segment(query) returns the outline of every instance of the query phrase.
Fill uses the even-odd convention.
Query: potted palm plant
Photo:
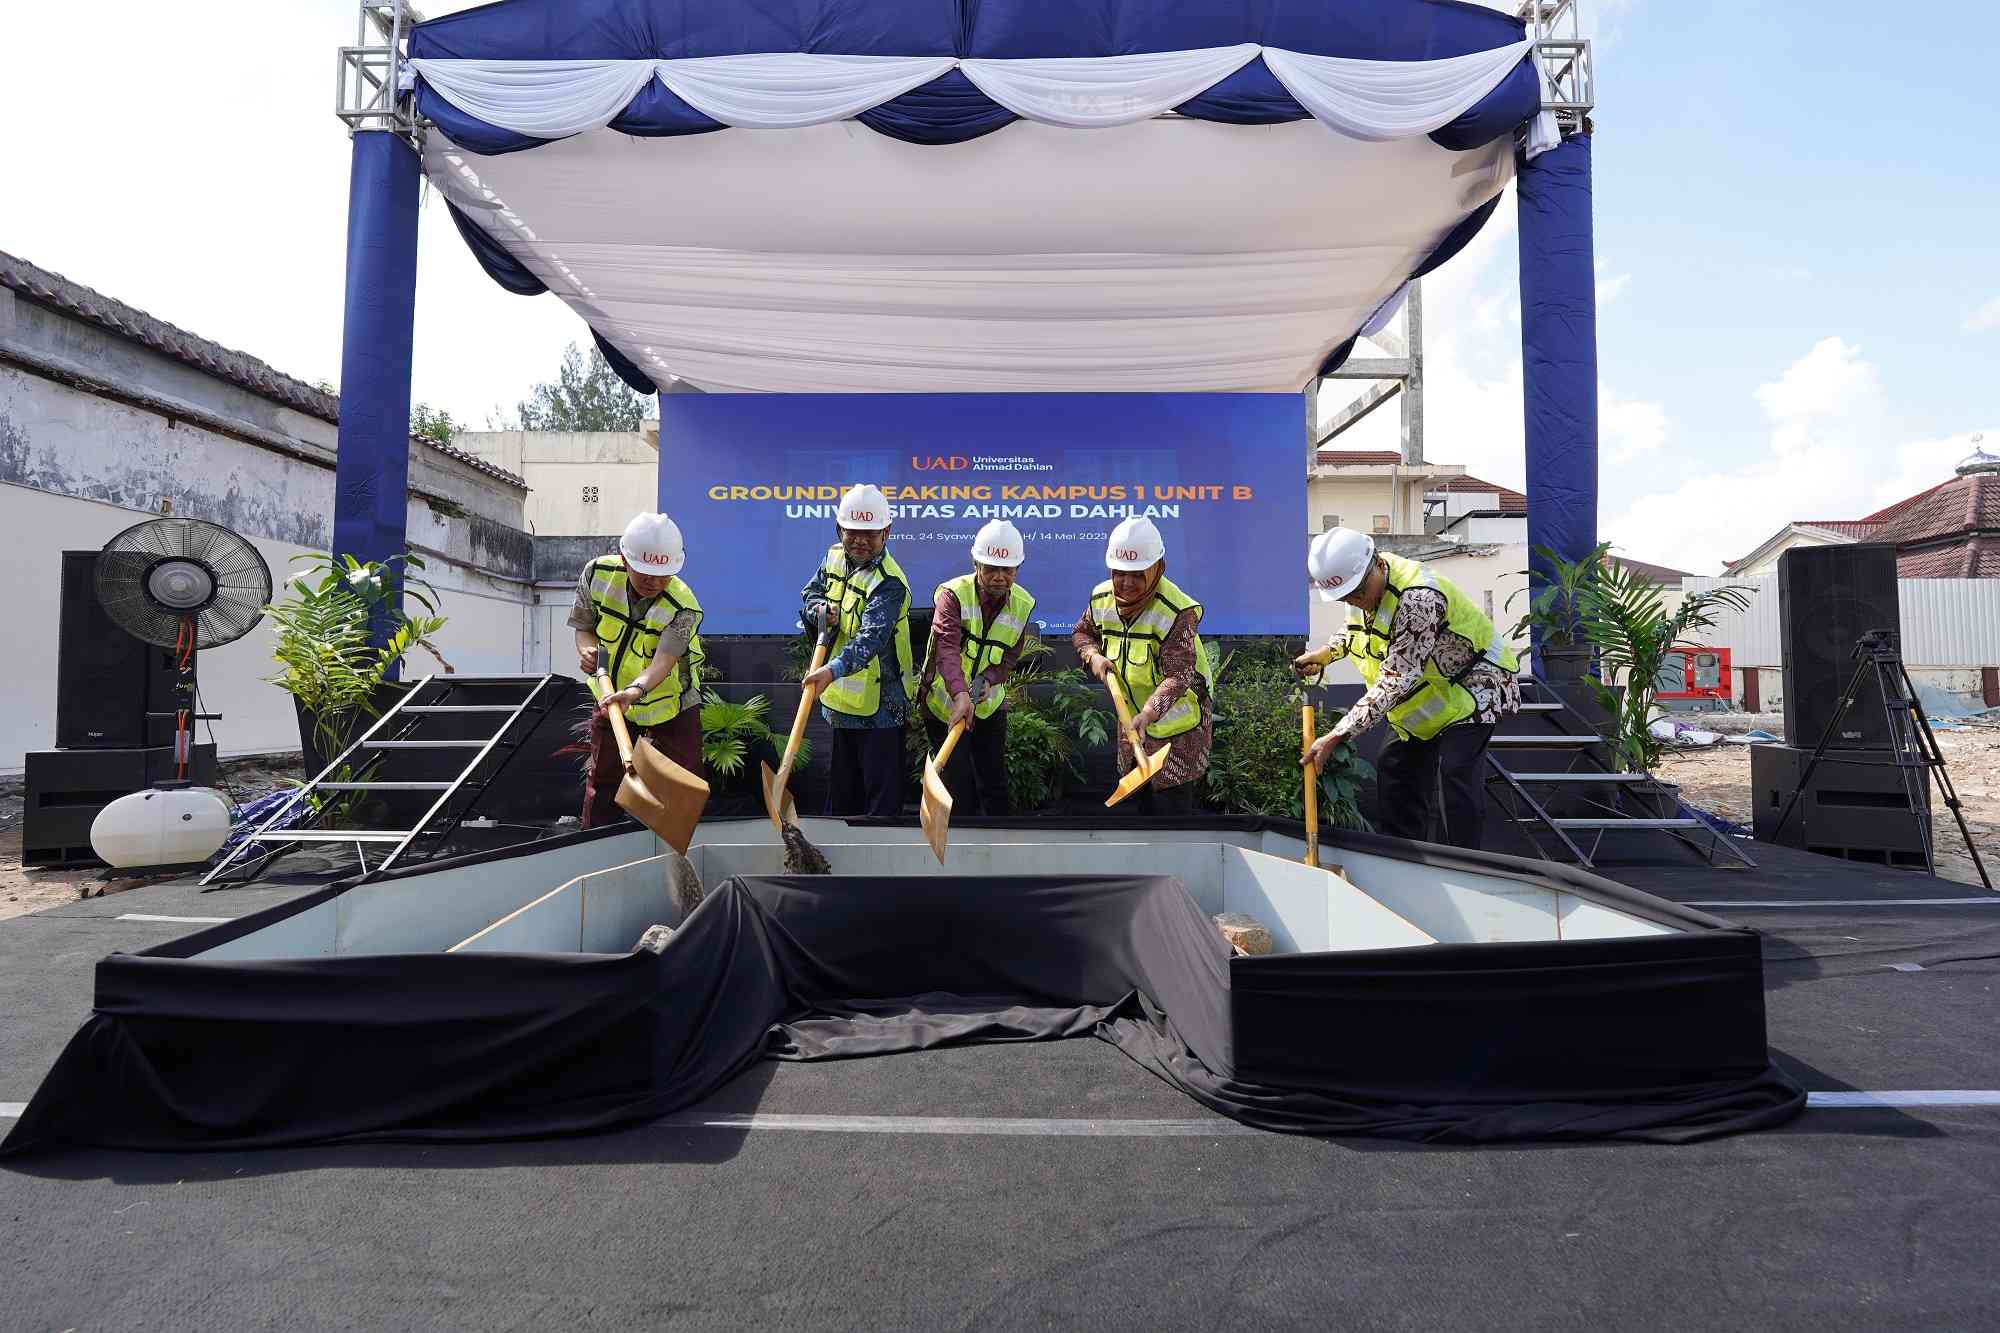
[[[1597,651],[1583,629],[1584,605],[1594,585],[1604,572],[1610,543],[1600,543],[1576,561],[1567,560],[1546,546],[1533,547],[1538,565],[1523,572],[1530,580],[1529,586],[1510,595],[1504,607],[1509,610],[1524,592],[1532,594],[1524,613],[1508,633],[1517,641],[1525,634],[1533,637],[1535,666],[1541,678],[1552,686],[1570,685],[1588,676]]]
[[[453,670],[430,640],[447,622],[436,610],[434,589],[406,571],[422,569],[421,559],[411,554],[376,563],[310,552],[293,559],[307,566],[286,581],[287,598],[264,608],[275,628],[274,657],[281,670],[268,679],[294,697],[307,773],[316,775],[392,703],[401,687],[393,679],[395,668],[410,651],[421,648],[435,658],[447,673]],[[410,603],[422,609],[422,615],[407,614]]]
[[[1714,627],[1717,615],[1725,610],[1743,611],[1749,606],[1748,589],[1727,586],[1688,592],[1669,615],[1663,588],[1614,562],[1607,562],[1583,588],[1578,601],[1581,633],[1597,653],[1601,676],[1588,682],[1608,720],[1601,730],[1620,770],[1651,773],[1660,761],[1663,746],[1650,727],[1665,710],[1656,700],[1657,680],[1669,652],[1686,647],[1693,634]],[[1657,817],[1672,817],[1678,809],[1678,788],[1658,782],[1632,793],[1652,804]]]

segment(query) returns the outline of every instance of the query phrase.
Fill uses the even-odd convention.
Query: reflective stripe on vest
[[[1121,618],[1109,579],[1092,590],[1090,614],[1132,708],[1140,711],[1162,680],[1160,657],[1166,638],[1180,614],[1192,609],[1199,624],[1203,608],[1174,584],[1162,576],[1153,596],[1129,625]],[[1146,733],[1151,738],[1165,740],[1195,729],[1201,721],[1202,704],[1195,687],[1188,689]],[[1197,631],[1194,644],[1200,692],[1204,698],[1214,698],[1214,680],[1208,656]]]
[[[619,556],[599,558],[591,567],[590,596],[599,616],[595,631],[599,644],[599,660],[618,690],[632,685],[652,661],[660,639],[678,613],[694,612],[698,631],[702,611],[693,591],[677,576],[669,576],[661,593],[653,599],[643,617],[632,616],[628,574]],[[626,710],[627,721],[633,726],[656,727],[679,715],[686,692],[699,697],[700,669],[705,656],[697,632],[691,639],[687,655],[658,687]]]
[[[870,594],[887,579],[900,583],[905,591],[902,611],[893,639],[898,673],[902,681],[906,699],[914,699],[916,688],[910,633],[908,579],[892,556],[885,551],[878,560],[850,574],[845,550],[838,543],[830,548],[821,568],[826,575],[826,598],[838,609],[838,626],[830,657],[839,654],[859,632],[863,611]],[[829,709],[852,716],[872,717],[881,706],[882,654],[878,654],[860,672],[835,680],[822,691],[820,699]]]
[[[1448,604],[1445,629],[1468,640],[1477,654],[1472,666],[1484,661],[1510,673],[1518,671],[1518,660],[1511,646],[1498,638],[1489,619],[1456,585],[1419,563],[1385,552],[1380,555],[1388,571],[1388,583],[1372,618],[1353,606],[1348,609],[1347,652],[1367,685],[1373,687],[1387,655],[1389,633],[1401,595],[1416,587],[1442,592]],[[1478,706],[1469,691],[1439,671],[1434,657],[1423,664],[1424,687],[1386,714],[1392,729],[1404,739],[1430,740],[1449,726],[1472,716]]]
[[[985,624],[974,574],[968,574],[938,586],[933,603],[941,602],[946,592],[954,596],[960,608],[961,669],[968,686],[979,675],[998,663],[1024,636],[1036,599],[1017,583],[1011,586],[1006,603],[1000,609],[989,626]],[[924,672],[930,683],[926,698],[927,707],[939,721],[949,721],[951,701],[935,662],[937,635],[933,632],[928,643]],[[975,719],[986,720],[1002,707],[1005,685],[993,685],[974,707]]]

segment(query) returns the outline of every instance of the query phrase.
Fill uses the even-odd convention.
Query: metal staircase
[[[241,860],[253,845],[265,851],[250,870],[252,879],[278,857],[307,844],[352,844],[364,871],[384,869],[411,855],[424,860],[439,850],[515,752],[562,697],[559,676],[515,676],[431,676],[418,681],[366,731],[254,831],[240,841],[200,883],[210,885]],[[332,827],[357,815],[370,817],[368,827]],[[371,846],[389,849],[371,868],[366,850]],[[303,803],[306,813],[291,826],[286,822]]]
[[[1671,817],[1633,810],[1655,778],[1647,772],[1614,771],[1604,760],[1605,745],[1589,721],[1540,678],[1524,673],[1519,677],[1523,698],[1521,712],[1499,724],[1486,752],[1488,794],[1545,860],[1555,851],[1566,851],[1578,864],[1591,869],[1608,833],[1654,831],[1669,835],[1714,863],[1716,846],[1724,847],[1747,868],[1756,865],[1737,845],[1702,819],[1686,814],[1677,801]]]

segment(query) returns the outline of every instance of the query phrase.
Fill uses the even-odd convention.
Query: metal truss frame
[[[356,43],[337,48],[335,114],[348,125],[350,132],[385,131],[398,134],[419,147],[420,129],[412,94],[403,88],[403,68],[407,55],[405,44],[409,32],[423,17],[405,0],[359,0]]]
[[[1535,46],[1535,56],[1543,77],[1543,107],[1554,113],[1564,135],[1586,131],[1595,102],[1595,82],[1591,40],[1582,36],[1580,24],[1581,0],[1521,0],[1517,13]]]

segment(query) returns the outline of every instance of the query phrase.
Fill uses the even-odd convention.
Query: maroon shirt
[[[963,672],[963,612],[956,594],[948,589],[940,589],[935,603],[932,627],[935,672],[943,681],[948,696],[971,692]],[[1024,631],[1023,637],[1007,647],[998,662],[981,673],[990,688],[1007,682],[1027,636]],[[981,591],[979,600],[982,623],[989,626],[1007,603],[1007,595],[991,596]]]

